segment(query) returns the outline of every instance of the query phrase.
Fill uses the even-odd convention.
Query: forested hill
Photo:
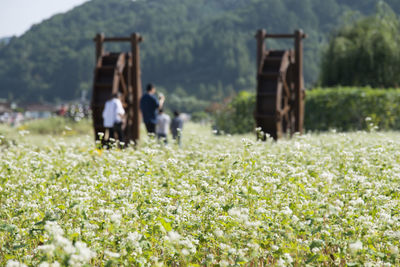
[[[3,45],[8,44],[11,39],[11,37],[1,37],[0,40],[0,44]]]
[[[144,37],[144,41],[141,45],[142,80],[144,84],[150,81],[166,89],[168,93],[183,97],[192,95],[205,100],[218,100],[235,91],[255,88],[255,42],[254,35],[257,29],[264,28],[273,33],[291,32],[300,27],[310,36],[305,42],[305,77],[308,84],[314,82],[318,77],[321,48],[326,42],[330,32],[341,24],[345,13],[349,11],[365,14],[372,13],[378,0],[243,0],[93,0],[64,14],[59,14],[33,27],[19,38],[12,38],[9,44],[0,46],[0,98],[12,98],[19,101],[58,100],[66,100],[78,97],[81,91],[91,89],[94,61],[94,44],[92,40],[96,33],[103,32],[107,36],[126,36],[139,31]],[[400,0],[387,0],[388,4],[399,14],[400,10]],[[271,42],[272,47],[278,47],[277,43]],[[108,50],[120,48],[107,46]]]

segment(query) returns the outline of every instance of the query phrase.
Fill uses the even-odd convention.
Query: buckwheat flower
[[[294,146],[298,151],[301,147],[301,144],[299,142],[295,142],[294,145]]]
[[[285,253],[284,256],[286,260],[286,263],[287,261],[290,265],[293,261],[293,259],[289,253]]]
[[[120,213],[113,213],[110,217],[111,222],[112,222],[118,226],[119,226],[121,222],[122,216]]]
[[[60,267],[60,263],[56,261],[52,263],[44,262],[40,263],[38,267]]]
[[[133,244],[131,245],[137,246],[139,245],[139,241],[142,237],[142,235],[141,234],[137,232],[132,232],[134,233],[129,233],[126,239],[127,242]]]
[[[105,255],[112,258],[119,258],[121,255],[118,253],[113,252],[107,250],[103,252],[106,254]]]
[[[178,233],[174,231],[170,231],[169,233],[168,231],[168,234],[166,238],[169,242],[174,243],[180,242],[179,241],[181,237],[182,236]]]
[[[320,248],[316,247],[314,247],[311,251],[313,252],[311,253],[318,254],[316,253],[320,252]]]
[[[288,266],[287,265],[284,259],[280,258],[277,262],[277,266],[284,267]]]
[[[234,248],[230,247],[228,251],[229,254],[235,255],[237,252],[238,251]]]
[[[390,252],[394,255],[398,255],[399,253],[399,248],[397,246],[391,245],[390,248]]]
[[[256,213],[261,214],[266,214],[267,212],[268,211],[264,208],[262,207],[258,207],[260,208],[257,208]]]
[[[360,205],[364,205],[364,201],[360,198],[358,198],[355,200],[350,201],[351,204],[355,206]]]
[[[62,236],[64,233],[63,229],[55,222],[49,221],[47,221],[45,226],[45,230],[51,235],[56,236]]]
[[[326,230],[321,230],[321,234],[328,236],[329,236],[332,234]]]
[[[80,266],[86,263],[89,263],[90,259],[94,258],[96,255],[96,253],[90,250],[85,243],[78,241],[75,245],[76,251],[75,249],[75,254],[71,255],[68,263],[72,266]]]
[[[30,132],[26,130],[22,130],[18,132],[21,136],[24,136],[30,133]]]
[[[335,204],[340,207],[343,207],[344,203],[343,205],[343,202],[338,199],[334,201],[334,205]]]
[[[232,208],[228,210],[228,214],[231,216],[235,216],[237,217],[241,215],[241,212],[239,208]]]
[[[358,251],[363,249],[363,245],[361,241],[359,240],[358,240],[354,243],[349,244],[349,248],[352,253],[354,253]]]
[[[224,251],[228,251],[230,248],[230,246],[226,244],[222,243],[220,243],[219,246],[221,249],[222,250]]]
[[[251,227],[257,227],[263,224],[261,223],[263,222],[257,221],[248,221],[248,218],[246,214],[246,217],[243,217],[243,220],[245,224],[245,226],[250,228]]]
[[[184,249],[181,250],[181,254],[185,256],[188,256],[190,254],[189,250],[188,250],[184,248]]]
[[[254,251],[258,251],[260,249],[260,245],[256,243],[247,243],[247,247],[253,250]]]
[[[285,206],[281,211],[281,213],[287,216],[293,215],[292,214],[293,212],[292,211],[288,206]]]
[[[220,266],[223,267],[230,266],[229,262],[225,260],[221,260],[219,263]]]
[[[260,194],[264,191],[263,190],[261,186],[253,186],[252,188],[255,192],[256,190],[256,193]]]
[[[223,231],[218,228],[215,230],[214,229],[214,233],[216,237],[222,237],[224,233]]]
[[[67,254],[71,254],[75,253],[76,249],[75,248],[72,244],[72,242],[68,239],[62,236],[55,236],[54,238],[55,244],[59,247],[63,248],[63,249]]]
[[[26,267],[28,266],[24,264],[17,261],[11,260],[10,259],[7,263],[6,267]]]
[[[43,251],[44,253],[52,255],[56,248],[54,245],[55,244],[49,244],[45,245],[42,245],[38,247],[38,249]]]
[[[379,213],[379,218],[380,216],[381,220],[388,222],[392,221],[391,214],[388,213],[384,211],[382,211]]]

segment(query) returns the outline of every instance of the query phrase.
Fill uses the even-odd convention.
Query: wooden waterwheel
[[[257,94],[255,116],[257,127],[262,129],[258,137],[265,141],[267,134],[276,140],[287,135],[291,135],[296,132],[303,133],[304,107],[305,90],[304,87],[302,63],[303,57],[302,39],[306,37],[301,30],[297,30],[294,34],[267,34],[265,30],[259,30],[256,35],[257,41]],[[294,38],[295,42],[295,50],[267,50],[265,43],[266,38]]]
[[[96,64],[94,72],[94,79],[91,105],[95,138],[99,140],[99,133],[104,133],[102,113],[104,108],[105,102],[109,99],[111,95],[120,92],[122,95],[122,103],[126,113],[126,121],[124,130],[125,143],[134,142],[138,141],[140,137],[140,118],[139,103],[142,91],[140,75],[140,67],[139,44],[143,38],[138,34],[134,33],[129,37],[115,37],[107,38],[102,34],[98,34],[94,40],[96,43]],[[106,52],[104,49],[104,42],[131,42],[131,52]]]

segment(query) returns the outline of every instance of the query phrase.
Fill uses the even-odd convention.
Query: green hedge
[[[246,91],[242,91],[235,97],[229,102],[224,104],[220,109],[215,112],[215,127],[220,131],[231,134],[241,134],[253,131],[255,128],[254,116],[255,100],[255,95],[252,93]]]
[[[381,130],[400,130],[400,89],[383,89],[361,88],[339,87],[337,88],[317,88],[306,92],[306,100],[305,127],[306,131],[325,131],[333,129],[340,131],[369,130],[373,127],[377,126]],[[217,129],[222,130],[227,133],[244,133],[254,131],[255,125],[253,114],[255,103],[255,95],[247,92],[241,92],[229,103],[217,112],[215,121]]]
[[[341,88],[334,88],[324,89],[320,88],[308,91],[306,97],[305,129],[310,130],[324,131],[331,129],[336,129],[340,131],[367,130],[373,125],[378,127],[383,130],[396,130],[400,129],[400,89],[385,89],[355,88],[343,87]]]

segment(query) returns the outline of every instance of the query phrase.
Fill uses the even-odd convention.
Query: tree
[[[378,2],[376,14],[367,17],[363,17],[348,25],[341,27],[332,37],[326,50],[323,55],[321,77],[321,82],[323,86],[333,86],[337,85],[348,86],[354,86],[391,87],[397,87],[400,83],[400,78],[398,74],[400,70],[400,23],[396,15],[390,7],[382,2]]]

